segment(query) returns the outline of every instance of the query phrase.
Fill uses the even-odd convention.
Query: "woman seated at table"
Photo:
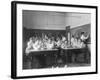
[[[54,47],[54,41],[53,41],[50,39],[49,38],[46,44],[47,50],[49,49],[53,49]]]
[[[77,47],[80,48],[84,48],[85,46],[84,42],[81,41],[81,39],[78,39],[77,43]]]
[[[61,44],[61,48],[67,48],[68,47],[66,38],[64,37],[62,37]]]
[[[72,35],[71,42],[71,46],[74,48],[81,48],[85,47],[85,45],[83,41],[82,42],[80,38],[77,39],[73,36]]]
[[[61,41],[59,37],[58,37],[56,41],[55,42],[56,48],[59,48],[61,45]]]
[[[39,39],[35,39],[37,40],[33,43],[33,50],[39,50],[41,45],[41,41]]]
[[[77,40],[73,34],[71,40],[71,45],[73,48],[77,48]]]
[[[30,38],[27,44],[26,51],[25,51],[27,54],[31,52],[29,51],[33,49],[33,42],[32,38]]]
[[[26,51],[26,53],[30,53],[32,51],[39,50],[41,46],[41,40],[40,40],[37,38],[30,38],[30,39],[27,44]]]

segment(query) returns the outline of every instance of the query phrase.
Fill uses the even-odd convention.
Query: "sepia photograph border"
[[[35,78],[44,77],[48,77],[63,76],[67,76],[78,75],[93,74],[97,74],[98,72],[98,54],[97,49],[98,51],[98,47],[97,43],[98,45],[98,39],[97,41],[98,35],[97,37],[98,33],[97,31],[98,29],[98,13],[97,15],[98,11],[98,7],[96,6],[82,5],[65,4],[50,3],[35,2],[31,2],[17,1],[12,1],[11,4],[11,78],[15,79],[28,78]],[[18,4],[25,5],[39,5],[52,6],[65,7],[65,8],[67,7],[71,7],[75,8],[73,7],[80,8],[86,8],[95,9],[96,12],[95,13],[96,18],[95,21],[95,31],[96,29],[95,34],[95,41],[96,39],[95,44],[96,44],[95,47],[95,60],[96,58],[95,62],[96,60],[95,65],[95,71],[90,71],[92,72],[88,71],[86,72],[72,73],[65,73],[53,74],[39,75],[32,75],[34,74],[23,76],[25,75],[21,76],[23,75],[19,76],[18,73],[18,69],[17,67],[18,63],[17,65],[18,60],[18,56],[17,55],[18,52],[17,45],[18,47],[17,42],[17,37],[18,39],[17,34],[18,32],[17,27],[18,23],[17,22],[17,15],[18,17],[17,10]]]

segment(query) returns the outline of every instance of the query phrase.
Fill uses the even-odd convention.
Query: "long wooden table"
[[[81,62],[86,63],[88,63],[90,59],[90,50],[89,52],[88,48],[70,48],[68,49],[63,49],[63,52],[67,59],[67,61],[66,59],[67,63],[72,63],[79,62],[83,63]],[[80,55],[80,60],[79,58]]]
[[[44,50],[39,51],[37,50],[33,50],[29,53],[28,57],[32,58],[30,59],[31,61],[31,66],[32,66],[36,65],[34,63],[37,59],[37,62],[42,66],[37,67],[39,68],[43,68],[52,66],[57,64],[58,63],[57,60],[62,59],[62,62],[64,62],[64,64],[73,63],[74,62],[78,62],[78,60],[77,59],[80,54],[83,54],[82,58],[83,57],[82,59],[84,59],[83,63],[84,61],[84,63],[89,61],[87,59],[91,58],[90,57],[90,53],[87,48],[74,48],[60,49],[62,48],[58,49]],[[87,58],[87,54],[89,54],[89,58]],[[80,60],[79,62],[81,62]]]

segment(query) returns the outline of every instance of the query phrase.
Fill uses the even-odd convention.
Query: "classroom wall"
[[[34,11],[28,10],[30,11],[26,10],[23,10],[23,26],[27,28],[34,29],[49,29],[53,30],[51,29],[56,30],[65,30],[66,28],[66,26],[70,26],[70,28],[72,28],[83,25],[88,24],[92,23],[91,22],[91,14],[83,13],[78,13],[66,12],[68,13],[62,12],[56,12],[42,11]]]
[[[52,29],[50,30],[54,29],[57,30],[55,29],[60,30],[64,30],[66,25],[65,24],[65,13],[59,13],[61,12],[57,13],[59,12],[54,12],[40,11],[30,11],[24,10],[23,13],[23,26],[27,28],[36,29]]]
[[[66,25],[70,25],[71,28],[74,28],[80,26],[85,27],[81,25],[90,24],[91,22],[91,14],[85,13],[73,13],[69,12],[71,13],[67,13],[65,14],[66,18],[65,16],[65,21]]]

